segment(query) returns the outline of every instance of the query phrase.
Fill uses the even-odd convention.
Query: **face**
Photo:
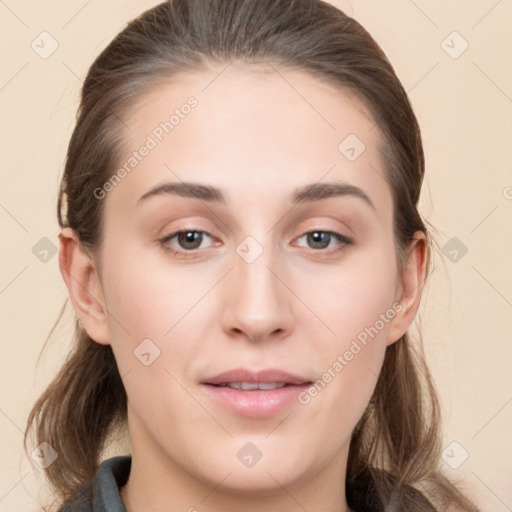
[[[378,148],[380,136],[370,115],[353,95],[336,89],[303,72],[264,70],[231,64],[226,70],[182,75],[159,85],[141,98],[124,120],[129,129],[117,177],[95,193],[104,204],[104,238],[98,257],[99,297],[107,312],[102,336],[89,332],[99,343],[111,343],[128,396],[130,433],[134,457],[215,485],[224,477],[223,486],[232,489],[275,489],[330,471],[338,476],[347,456],[351,432],[365,410],[376,383],[387,345],[398,338],[393,327],[400,317],[401,280],[397,272],[391,194]],[[246,380],[267,369],[285,371],[299,379],[278,390],[238,390],[204,383],[233,368],[249,370]],[[268,381],[287,380],[268,374]],[[192,188],[184,183],[218,189]]]

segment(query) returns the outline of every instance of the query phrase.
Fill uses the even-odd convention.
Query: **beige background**
[[[421,198],[421,214],[436,227],[440,249],[455,236],[468,250],[456,263],[438,253],[422,306],[422,323],[427,354],[439,389],[445,415],[444,446],[451,444],[441,465],[475,495],[484,512],[512,511],[512,338],[509,330],[512,310],[512,26],[512,2],[508,0],[435,1],[417,0],[341,0],[334,2],[366,27],[390,58],[411,99],[423,131],[428,173]],[[38,497],[43,495],[42,470],[34,471],[22,450],[22,434],[29,408],[64,357],[70,329],[63,327],[38,364],[40,351],[67,293],[59,272],[56,256],[49,253],[47,262],[40,261],[31,249],[44,236],[57,245],[56,191],[75,114],[81,80],[95,56],[130,18],[157,3],[149,0],[115,1],[80,0],[48,1],[5,0],[0,2],[0,37],[2,61],[0,72],[1,143],[0,220],[2,239],[0,275],[1,361],[0,427],[2,443],[0,463],[0,511],[35,511]],[[59,43],[56,51],[44,60],[30,47],[45,30]],[[469,456],[456,470],[449,467],[459,462],[466,451]],[[457,58],[451,58],[462,50],[465,40],[470,46]]]

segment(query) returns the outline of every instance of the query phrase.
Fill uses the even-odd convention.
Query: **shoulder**
[[[114,512],[126,512],[122,503],[120,493],[120,488],[127,482],[131,466],[131,457],[127,456],[118,456],[106,460],[99,467],[92,482],[82,484],[77,488],[73,494],[62,506],[58,512],[98,512],[106,510]]]

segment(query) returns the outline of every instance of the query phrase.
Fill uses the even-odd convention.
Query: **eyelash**
[[[200,249],[186,250],[178,250],[168,245],[168,242],[178,235],[184,233],[189,233],[191,232],[203,234],[213,238],[209,233],[200,229],[190,228],[176,231],[158,240],[163,250],[168,253],[185,258],[194,257],[196,252]],[[332,231],[318,229],[314,229],[306,232],[301,235],[299,239],[309,234],[318,233],[323,233],[335,238],[340,244],[339,246],[334,248],[334,250],[320,249],[309,249],[314,252],[322,252],[326,255],[329,256],[334,254],[343,252],[348,246],[353,244],[353,240],[340,233]]]

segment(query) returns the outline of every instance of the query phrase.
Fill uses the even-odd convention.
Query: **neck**
[[[348,443],[321,468],[312,468],[295,481],[287,480],[285,475],[281,474],[278,468],[266,468],[262,465],[259,473],[252,473],[245,483],[234,476],[239,468],[226,465],[225,470],[219,472],[214,480],[200,470],[209,468],[207,462],[204,468],[186,466],[168,455],[149,438],[135,435],[141,432],[133,432],[133,425],[129,425],[132,436],[132,463],[130,475],[127,483],[121,490],[121,497],[127,512],[233,512],[241,510],[248,512],[303,512],[308,509],[317,512],[350,512],[345,499],[345,479],[348,450]],[[258,466],[254,466],[250,471],[254,471]]]

